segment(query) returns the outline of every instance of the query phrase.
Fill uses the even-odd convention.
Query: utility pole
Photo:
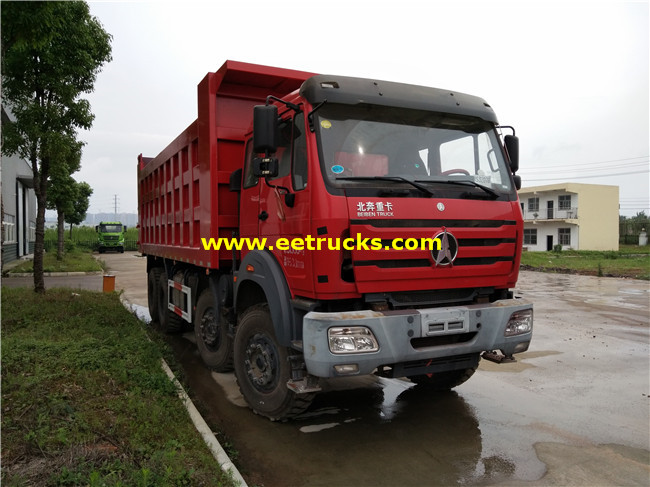
[[[117,219],[117,210],[118,200],[118,196],[116,193],[114,196],[114,211],[115,219]]]

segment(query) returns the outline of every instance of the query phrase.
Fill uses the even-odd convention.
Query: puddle
[[[328,423],[324,424],[318,424],[306,426],[301,427],[299,430],[304,433],[310,433],[319,432],[324,430],[333,428],[339,425],[341,423]]]

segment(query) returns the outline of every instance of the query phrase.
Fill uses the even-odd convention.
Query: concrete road
[[[531,299],[536,307],[533,346],[513,364],[498,365],[483,361],[476,375],[453,392],[439,395],[426,394],[406,381],[368,377],[331,381],[302,418],[286,423],[274,423],[253,414],[243,403],[232,374],[213,374],[202,365],[190,335],[173,337],[169,341],[184,369],[194,399],[208,421],[223,432],[239,454],[237,464],[250,485],[270,486],[459,485],[641,485],[650,485],[650,416],[649,283],[645,281],[521,272],[517,293]],[[147,308],[145,260],[133,253],[101,255],[129,302]]]

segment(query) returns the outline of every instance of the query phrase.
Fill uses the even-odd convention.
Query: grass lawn
[[[53,288],[41,296],[26,288],[16,289],[2,288],[2,485],[137,486],[233,485],[232,480],[224,474],[195,429],[172,384],[161,369],[161,356],[169,353],[161,342],[148,340],[143,324],[123,307],[117,294]]]
[[[559,252],[523,252],[521,261],[522,269],[536,270],[551,272],[561,272],[594,275],[632,278],[650,280],[650,246],[639,247],[635,246],[621,246],[620,251],[580,251],[566,250]]]
[[[90,251],[81,249],[64,252],[63,260],[58,261],[56,257],[56,251],[46,252],[44,255],[44,272],[86,272],[103,271],[101,262],[94,258]],[[9,270],[10,273],[33,273],[33,260],[28,260]]]

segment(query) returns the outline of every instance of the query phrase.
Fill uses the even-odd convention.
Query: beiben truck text
[[[273,420],[295,417],[307,408],[324,379],[374,373],[386,377],[403,377],[437,391],[463,384],[476,370],[481,356],[497,362],[512,360],[514,354],[528,350],[532,335],[532,304],[513,297],[522,251],[523,220],[517,194],[518,142],[511,127],[500,127],[492,108],[482,99],[457,92],[391,82],[327,75],[228,61],[216,72],[207,74],[198,86],[198,118],[155,158],[138,157],[139,229],[140,250],[147,259],[149,311],[165,332],[178,332],[191,325],[204,364],[219,372],[233,369],[242,395],[254,411]],[[277,241],[312,238],[355,239],[360,236],[382,242],[381,248],[322,248],[319,252],[277,245]],[[204,248],[200,238],[267,239],[265,249]],[[440,248],[401,248],[390,243],[398,239],[439,239]]]

